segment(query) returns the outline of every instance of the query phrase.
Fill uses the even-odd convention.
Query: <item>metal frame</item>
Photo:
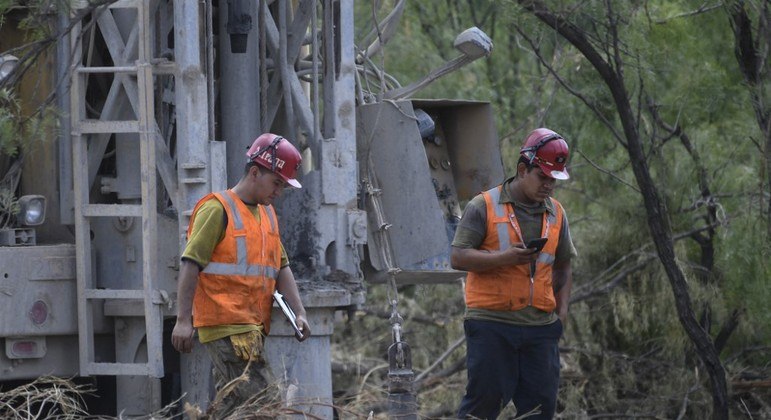
[[[320,281],[331,272],[345,273],[352,282],[361,282],[358,247],[367,241],[365,235],[355,236],[365,222],[364,214],[356,206],[358,190],[358,166],[356,161],[355,66],[353,36],[353,0],[302,0],[290,11],[288,2],[276,2],[269,8],[266,1],[260,1],[259,29],[264,30],[265,50],[260,58],[262,81],[260,88],[264,105],[262,131],[275,130],[293,141],[304,154],[303,191],[285,195],[277,206],[282,217],[282,232],[288,252],[294,259],[303,269],[294,273],[304,280]],[[305,232],[299,232],[294,226],[305,226]],[[288,230],[284,228],[287,220],[292,220]]]
[[[73,178],[75,213],[76,257],[80,370],[81,375],[146,375],[157,378],[163,377],[162,329],[159,293],[154,284],[158,268],[156,245],[157,241],[156,127],[154,114],[153,71],[150,61],[152,51],[149,12],[150,1],[120,1],[98,11],[101,22],[109,22],[110,8],[134,8],[136,12],[136,23],[129,39],[136,38],[137,58],[135,65],[125,66],[117,59],[115,67],[88,68],[82,65],[82,46],[78,31],[73,32],[72,46],[76,59],[72,67],[71,102],[71,116],[73,161],[82,163],[73,167]],[[92,269],[91,226],[90,217],[135,217],[141,217],[142,235],[142,290],[106,290],[97,288]],[[98,142],[103,145],[109,133],[136,133],[139,142],[142,204],[91,204],[89,190],[95,175],[88,168],[96,168],[101,157],[90,165],[85,162],[96,160],[90,157],[87,145],[89,134],[105,134]],[[113,299],[143,301],[147,349],[147,363],[96,362],[94,346],[94,301]],[[136,101],[134,105],[137,121],[110,121],[103,111],[100,121],[85,120],[86,105],[84,83],[85,75],[92,73],[113,73],[118,83],[120,73],[136,74]],[[116,45],[116,38],[108,35],[105,39],[109,45]],[[124,47],[121,56],[126,57],[131,53]],[[118,90],[114,82],[111,92]],[[124,82],[124,87],[133,86]]]
[[[226,188],[226,173],[239,174],[243,169],[243,158],[226,161],[225,141],[214,141],[212,53],[211,37],[201,38],[212,31],[200,17],[212,15],[210,2],[147,0],[123,0],[94,11],[93,20],[106,44],[113,66],[81,66],[84,48],[76,34],[70,45],[76,62],[71,69],[70,109],[75,230],[79,344],[82,375],[112,375],[163,376],[161,307],[169,298],[159,289],[157,252],[158,224],[158,173],[177,213],[180,250],[185,242],[184,234],[195,203],[206,193]],[[360,282],[358,247],[366,242],[365,213],[355,207],[358,187],[355,128],[355,70],[353,40],[353,0],[301,0],[291,9],[293,3],[261,1],[257,4],[264,48],[257,69],[262,80],[258,90],[263,104],[259,126],[266,131],[275,126],[291,131],[296,145],[311,152],[309,171],[304,174],[310,181],[295,199],[281,203],[302,215],[298,218],[282,212],[283,219],[299,226],[311,226],[313,257],[318,262],[316,275],[298,278],[302,281],[318,281],[327,273],[325,266],[348,274],[350,283]],[[90,237],[92,229],[101,234],[105,218],[136,217],[135,227],[141,227],[142,286],[106,286],[93,273],[95,262]],[[126,359],[116,354],[116,363],[100,363],[95,360],[103,356],[94,346],[94,323],[102,302],[114,309],[115,304],[142,303],[142,312],[109,312],[116,321],[123,316],[143,316],[148,352],[147,363],[120,363]],[[95,190],[96,172],[114,135],[117,142],[140,141],[135,160],[139,162],[141,179],[138,197],[107,204],[88,192]],[[176,117],[176,146],[171,154],[158,123],[155,99],[157,78],[173,76],[173,107]],[[361,297],[341,288],[334,288],[303,292],[309,315],[328,319],[337,307],[360,302]],[[108,92],[106,83],[99,120],[86,120],[86,80],[94,74],[114,74]],[[152,48],[173,26],[174,34],[174,62],[153,57]],[[191,363],[182,356],[183,384],[195,382],[209,374],[207,370],[184,372]],[[137,22],[128,22],[109,11],[115,8],[137,9]],[[325,335],[313,336],[315,358],[329,345]],[[301,382],[323,382],[326,376],[303,369],[291,369],[297,374],[317,374],[318,378],[302,377]],[[288,243],[303,242],[296,228],[283,230]],[[198,403],[209,389],[184,388]],[[131,322],[131,337],[142,337],[141,322]],[[284,344],[278,325],[271,342]],[[134,111],[129,120],[120,120],[123,110]],[[311,50],[311,58],[301,63],[297,59]],[[308,68],[314,69],[312,80],[306,80]],[[233,155],[244,155],[236,143]],[[127,182],[120,173],[114,182]],[[185,374],[196,378],[185,383]],[[172,104],[164,95],[163,104]],[[173,3],[173,17],[168,13]]]

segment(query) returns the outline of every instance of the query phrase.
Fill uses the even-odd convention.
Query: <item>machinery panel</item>
[[[503,181],[505,176],[499,142],[495,125],[492,106],[488,102],[456,100],[413,100],[413,108],[422,109],[435,119],[437,135],[441,136],[438,142],[440,147],[444,147],[448,156],[457,200],[464,202],[471,199],[478,193],[494,186]],[[433,170],[431,174],[436,174],[438,170]],[[432,145],[427,144],[427,148],[431,149]],[[436,139],[432,144],[436,146]]]
[[[75,245],[64,245],[25,247],[0,247],[0,304],[0,336],[13,336],[63,334],[77,334],[77,324],[75,270]]]
[[[396,265],[399,270],[395,278],[401,283],[430,283],[454,281],[465,274],[452,269],[450,262],[451,243],[462,214],[462,205],[475,195],[501,182],[504,177],[503,165],[491,107],[489,103],[457,100],[413,100],[361,106],[359,110],[359,143],[365,145],[359,149],[362,177],[366,174],[366,153],[370,150],[372,171],[381,190],[382,211],[386,222],[392,224],[388,231]],[[379,222],[369,205],[369,254],[371,263],[376,272],[368,276],[370,281],[379,282],[388,278],[379,242],[373,237]]]
[[[381,193],[380,197],[385,220],[390,225],[388,229],[395,263],[399,267],[408,266],[446,252],[448,244],[443,218],[431,179],[426,153],[417,126],[411,102],[407,101],[397,101],[364,105],[357,107],[358,145],[358,155],[362,176],[375,177]],[[377,242],[372,239],[372,230],[380,228],[370,222],[370,250]],[[373,265],[379,263],[373,259]],[[382,266],[374,265],[379,270]]]

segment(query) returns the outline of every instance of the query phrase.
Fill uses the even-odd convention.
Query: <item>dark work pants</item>
[[[465,320],[464,326],[467,343],[467,362],[468,382],[465,395],[458,410],[458,418],[474,417],[484,419],[496,419],[499,414],[509,401],[513,401],[517,409],[518,418],[536,408],[541,414],[526,418],[531,419],[551,419],[555,413],[560,369],[558,341],[562,334],[562,325],[560,321],[544,326],[519,326],[491,321]]]

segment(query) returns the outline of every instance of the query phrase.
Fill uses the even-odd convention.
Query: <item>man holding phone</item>
[[[521,149],[516,174],[499,185],[476,196],[466,207],[452,244],[451,263],[454,269],[469,271],[466,282],[466,311],[464,326],[467,343],[468,384],[458,412],[458,418],[495,419],[510,400],[515,404],[518,416],[533,412],[541,412],[534,419],[548,419],[553,417],[556,406],[560,366],[558,342],[566,322],[572,281],[571,258],[576,254],[569,231],[567,216],[561,204],[551,197],[556,181],[570,178],[565,168],[569,153],[568,145],[562,136],[547,128],[538,128],[528,135]]]

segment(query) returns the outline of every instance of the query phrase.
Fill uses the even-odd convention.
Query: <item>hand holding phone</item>
[[[547,237],[542,237],[544,238],[539,238],[533,239],[527,242],[525,246],[528,249],[533,250],[533,252],[540,252],[545,245],[547,241]]]

